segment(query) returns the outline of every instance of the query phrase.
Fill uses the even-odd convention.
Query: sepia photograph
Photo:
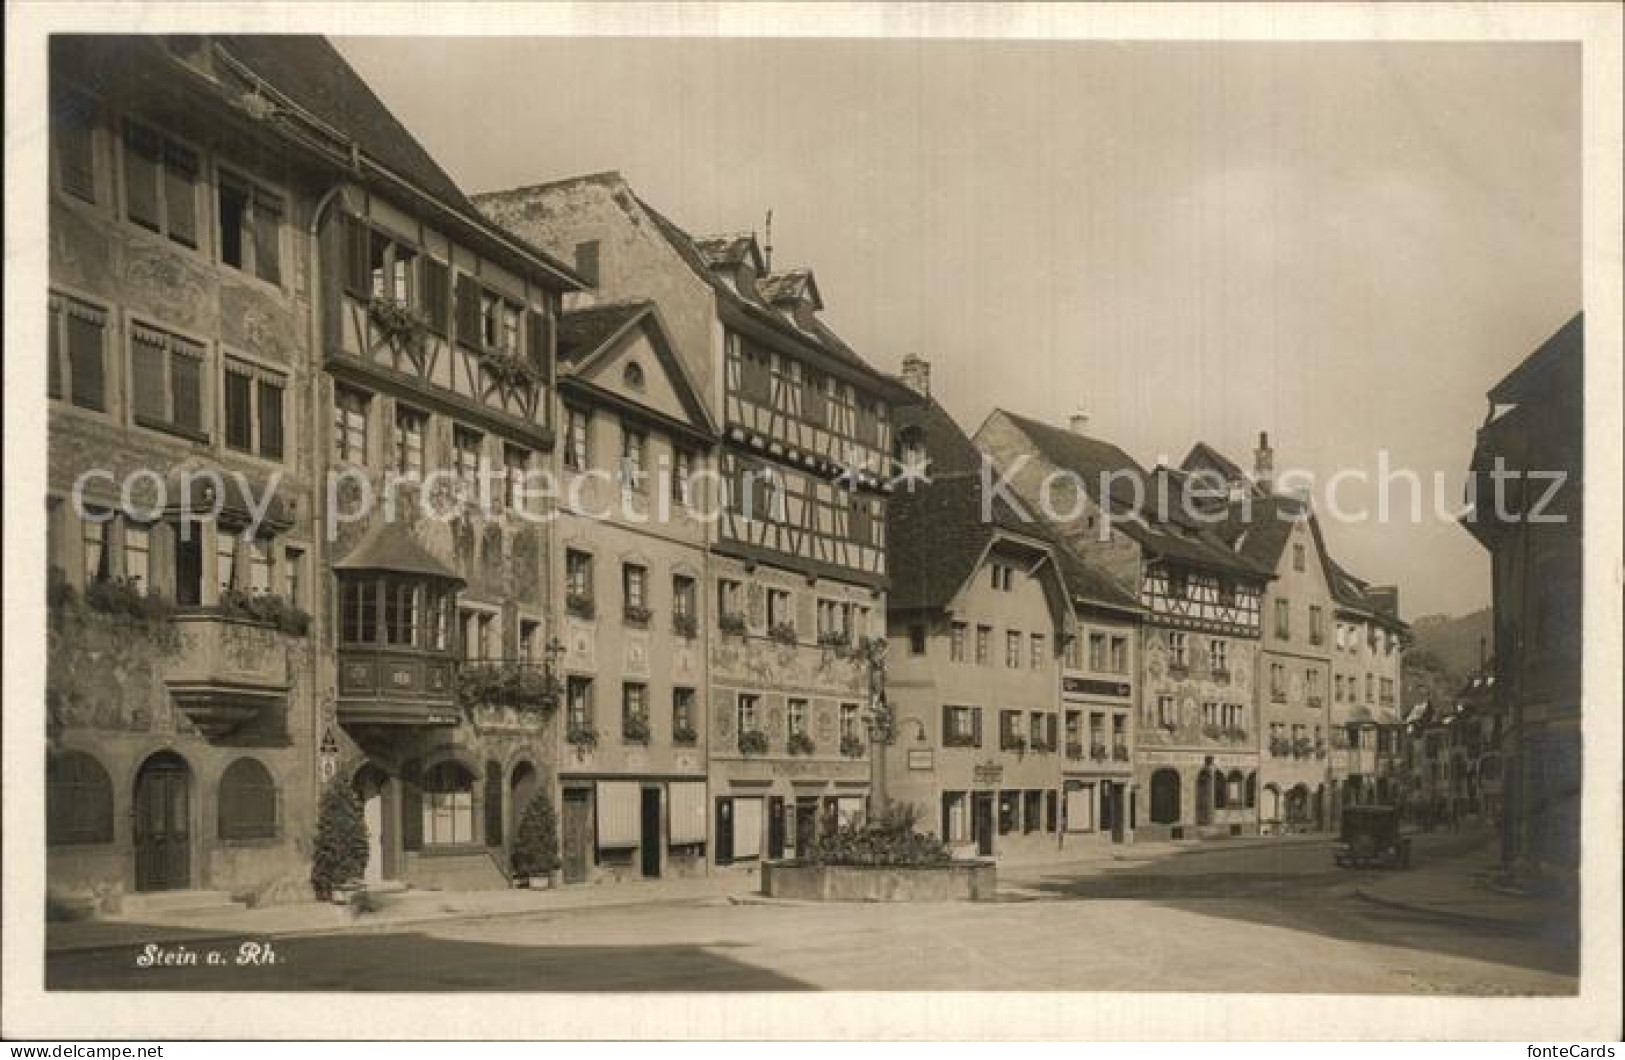
[[[81,1038],[191,996],[198,1015],[139,1025],[156,1038],[282,1036],[266,1016],[312,993],[413,1006],[493,995],[491,1023],[327,1023],[316,1037],[576,1037],[568,1025],[506,1024],[506,1004],[757,1004],[777,995],[1021,995],[1125,1005],[1142,1039],[1174,998],[1333,1005],[1343,1015],[1182,1026],[1197,1038],[1507,1037],[1496,1004],[1551,1003],[1580,1039],[1616,1024],[1619,937],[1619,230],[1596,232],[1591,99],[1593,36],[1525,20],[1481,38],[1377,31],[1234,32],[1223,4],[1140,11],[1135,31],[1066,30],[1031,8],[846,5],[844,31],[771,29],[774,8],[494,5],[481,17],[427,3],[422,24],[352,6],[183,11],[35,29],[31,99],[7,105],[8,210],[34,216],[38,273],[10,275],[7,398],[7,996],[25,973],[58,1020],[8,1018],[7,1036]],[[594,1037],[847,1037],[802,1000],[795,1026],[641,1017]],[[983,1014],[973,1038],[1092,1037],[1088,1027]],[[1591,22],[1618,63],[1618,8],[1553,5],[1570,27]],[[1618,160],[1618,83],[1603,148]]]

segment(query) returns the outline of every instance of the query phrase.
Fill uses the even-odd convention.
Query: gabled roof
[[[688,422],[673,424],[709,436],[717,429],[701,397],[699,388],[682,359],[673,350],[667,328],[656,304],[648,300],[604,304],[565,311],[560,315],[558,329],[558,360],[561,368],[560,385],[562,391],[581,385],[596,390],[589,377],[595,366],[619,348],[625,338],[637,330],[646,329],[660,363],[688,418]],[[659,412],[640,402],[637,410],[645,414]]]
[[[1299,520],[1315,518],[1307,504],[1298,498],[1271,494],[1232,503],[1227,508],[1225,521],[1214,526],[1215,534],[1239,553],[1259,566],[1276,569],[1294,526]]]
[[[1076,602],[1118,610],[1141,612],[1145,609],[1136,597],[1108,575],[1083,561],[1073,549],[1059,542],[1058,537],[1056,551],[1063,576],[1069,591]]]
[[[374,525],[347,556],[333,564],[334,569],[340,571],[374,571],[413,574],[460,584],[465,581],[459,574],[427,550],[415,537],[406,523],[393,520],[385,520]]]
[[[918,404],[899,406],[894,417],[894,437],[901,439],[912,434],[925,449],[928,461],[926,474],[931,476],[973,473],[981,468],[983,455],[948,412],[933,398],[928,397]]]
[[[1065,607],[1065,595],[1051,544],[995,494],[987,498],[992,519],[984,521],[982,480],[979,474],[961,474],[932,479],[930,483],[895,494],[888,510],[888,553],[891,558],[891,584],[888,608],[899,611],[947,609],[976,572],[989,550],[1000,540],[1012,541],[1044,556],[1058,596],[1054,602],[1057,607]]]
[[[1116,445],[1006,411],[1002,413],[1031,440],[1040,453],[1051,463],[1078,476],[1092,500],[1108,510],[1116,527],[1153,555],[1196,566],[1244,577],[1264,579],[1273,575],[1273,568],[1264,568],[1231,550],[1208,530],[1187,519],[1177,517],[1179,490],[1183,488],[1183,477],[1164,468],[1150,474]],[[1170,511],[1158,513],[1158,489],[1167,489]],[[1103,490],[1111,494],[1107,500],[1100,497]]]
[[[634,194],[634,198],[690,270],[712,288],[721,311],[730,310],[783,338],[822,354],[834,363],[860,375],[894,401],[913,401],[913,393],[900,380],[873,367],[820,321],[813,320],[810,328],[799,327],[771,305],[752,284],[744,284],[737,288],[720,274],[695,239],[656,209]]]
[[[1190,472],[1206,467],[1217,471],[1228,481],[1246,481],[1247,477],[1240,467],[1213,447],[1202,441],[1197,441],[1180,464],[1181,469]]]
[[[576,288],[586,286],[572,268],[545,252],[490,222],[324,36],[290,34],[223,35],[212,38],[221,50],[254,77],[353,143],[361,155],[435,199],[486,240],[500,242]]]
[[[1520,404],[1538,396],[1542,391],[1551,388],[1564,372],[1577,374],[1581,371],[1584,339],[1583,313],[1577,313],[1518,366],[1491,389],[1487,396],[1495,404]]]

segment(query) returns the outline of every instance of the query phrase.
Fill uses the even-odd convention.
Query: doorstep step
[[[179,913],[222,912],[244,909],[244,904],[233,899],[228,892],[211,890],[184,890],[133,894],[127,894],[122,898],[121,911],[115,919],[128,920],[139,920],[152,915]]]

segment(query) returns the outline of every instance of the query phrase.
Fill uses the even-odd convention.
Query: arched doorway
[[[1263,801],[1261,809],[1261,819],[1270,822],[1278,821],[1281,815],[1280,794],[1278,786],[1273,783],[1267,783],[1263,790]]]
[[[1307,785],[1299,783],[1287,791],[1285,799],[1285,809],[1286,819],[1291,823],[1298,825],[1307,824],[1310,818],[1309,803],[1309,791]]]
[[[363,879],[369,883],[378,883],[388,877],[388,846],[385,841],[386,821],[386,800],[390,778],[376,765],[367,762],[358,770],[352,782],[353,787],[363,806],[363,818],[367,828],[368,859]]]
[[[1165,824],[1177,823],[1180,819],[1181,787],[1180,775],[1177,770],[1170,768],[1163,768],[1155,771],[1151,776],[1150,787],[1151,797],[1150,816],[1152,823]]]
[[[191,819],[190,799],[191,771],[184,759],[171,752],[160,752],[147,759],[137,773],[134,802],[134,839],[136,862],[136,889],[143,892],[186,889],[191,885],[190,861]]]

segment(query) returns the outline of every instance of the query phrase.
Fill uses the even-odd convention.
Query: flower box
[[[1068,759],[1075,760],[1082,760],[1084,756],[1084,749],[1082,744],[1078,742],[1069,742],[1066,746],[1065,754]]]
[[[697,731],[691,726],[684,726],[673,729],[672,739],[674,744],[682,746],[694,746],[697,742]]]
[[[744,614],[736,612],[723,613],[719,618],[718,623],[719,631],[726,635],[745,635],[747,631],[747,623]]]
[[[815,753],[816,748],[814,742],[809,735],[803,732],[791,733],[787,741],[787,752],[792,755],[810,756]]]
[[[697,619],[693,614],[679,613],[674,613],[672,617],[672,632],[676,635],[685,639],[696,639],[699,632],[699,624]]]
[[[646,627],[649,623],[653,616],[653,612],[650,608],[638,606],[625,606],[623,610],[623,619],[626,624],[639,627]]]
[[[1001,739],[1001,750],[1023,753],[1027,750],[1027,743],[1022,737],[1016,736],[1008,736]]]
[[[849,758],[858,758],[863,757],[865,750],[864,742],[858,737],[853,735],[846,735],[841,738],[839,749],[842,756]]]
[[[647,718],[641,715],[633,715],[622,718],[622,743],[631,744],[647,745],[650,741],[650,726]]]
[[[1112,747],[1112,756],[1115,761],[1126,762],[1130,760],[1130,756],[1129,747],[1122,745]]]
[[[769,637],[779,643],[794,647],[798,642],[798,635],[795,626],[789,623],[777,623],[770,628],[768,632]]]
[[[592,595],[584,593],[572,592],[566,595],[566,609],[570,614],[581,618],[590,619],[595,616],[595,605]]]
[[[566,733],[566,742],[584,751],[596,748],[598,741],[598,735],[595,729],[589,726],[571,726]]]
[[[765,753],[768,749],[768,739],[766,733],[761,730],[748,730],[740,733],[738,739],[738,747],[741,753],[748,754],[756,754]]]
[[[965,748],[977,746],[974,734],[956,733],[949,732],[944,736],[943,743],[945,747],[952,747]]]

